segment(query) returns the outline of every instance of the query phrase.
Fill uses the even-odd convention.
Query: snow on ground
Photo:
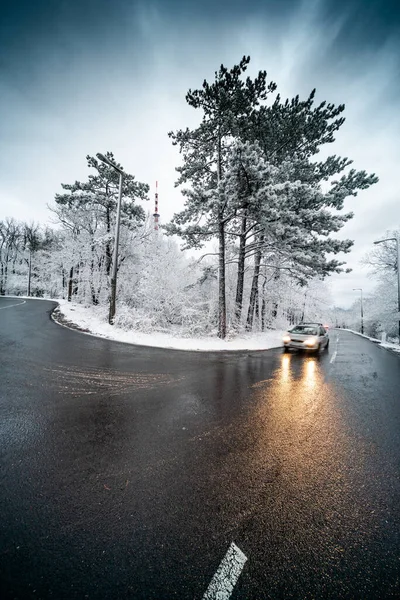
[[[377,343],[382,347],[391,350],[395,352],[400,353],[400,345],[398,344],[387,342],[383,342],[380,340],[360,333],[350,329],[346,329],[342,328],[343,329],[370,340],[371,341]]]
[[[221,340],[215,337],[193,338],[180,338],[164,333],[142,333],[130,330],[126,331],[103,322],[92,308],[88,308],[78,304],[70,303],[65,300],[57,300],[60,306],[60,311],[66,320],[94,335],[122,342],[146,346],[193,351],[263,350],[282,346],[282,338],[284,331],[275,330],[254,334],[242,335],[233,339]]]
[[[390,343],[384,342],[386,343],[381,343],[381,346],[385,348],[389,349],[395,352],[400,353],[400,346],[397,344]]]
[[[351,332],[356,335],[363,337],[373,342],[379,343],[380,345],[381,341],[381,340],[366,335],[356,331],[346,328],[340,328],[343,330]]]

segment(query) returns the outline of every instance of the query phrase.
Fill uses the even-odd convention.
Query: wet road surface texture
[[[0,297],[0,431],[1,445],[0,550],[1,599],[168,599],[361,598],[400,598],[400,463],[400,358],[349,332],[332,330],[329,350],[318,357],[280,351],[220,353],[192,353],[125,345],[62,328],[49,318],[55,303]]]

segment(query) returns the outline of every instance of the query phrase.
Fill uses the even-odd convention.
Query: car
[[[284,352],[288,352],[290,348],[294,349],[318,352],[322,349],[329,347],[329,335],[326,329],[319,323],[300,323],[288,331],[283,338],[283,348]]]

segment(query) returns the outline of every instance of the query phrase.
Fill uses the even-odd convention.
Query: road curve
[[[400,502],[400,358],[357,336],[340,330],[332,332],[330,350],[317,357],[271,350],[264,352],[191,353],[127,345],[89,336],[57,326],[49,316],[56,303],[0,297],[0,439],[1,443],[0,562],[1,598],[34,599],[202,599],[228,551],[244,557],[231,591],[232,599],[295,598],[399,598]]]

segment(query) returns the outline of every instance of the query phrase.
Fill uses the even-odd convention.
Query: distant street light
[[[363,292],[362,288],[353,288],[353,291],[360,291],[361,307],[361,334],[364,334],[364,330],[363,315]]]
[[[398,310],[399,314],[398,316],[399,320],[398,322],[398,326],[399,344],[400,342],[400,235],[397,231],[396,237],[387,238],[379,241],[375,241],[374,244],[378,244],[383,243],[387,241],[395,241],[397,246],[397,272],[398,292]]]
[[[109,314],[109,323],[113,325],[114,323],[114,318],[116,310],[116,300],[117,278],[118,253],[120,226],[121,203],[122,199],[123,171],[106,157],[98,152],[96,155],[98,159],[112,168],[119,173],[119,189],[116,220],[113,259],[111,282],[111,290]]]

